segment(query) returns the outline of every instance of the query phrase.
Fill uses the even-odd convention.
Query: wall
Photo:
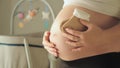
[[[0,34],[8,34],[9,33],[9,29],[10,27],[9,28],[10,18],[10,7],[11,9],[10,4],[10,0],[0,0]]]
[[[0,11],[1,9],[0,14],[0,35],[9,35],[10,31],[10,18],[11,12],[13,8],[18,1],[19,0],[0,0]],[[63,1],[61,0],[47,0],[51,6],[55,14],[55,17],[57,15],[59,11],[62,7]]]

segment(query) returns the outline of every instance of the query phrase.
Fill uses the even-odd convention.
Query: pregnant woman
[[[51,28],[50,34],[49,32],[45,33],[45,35],[43,38],[43,43],[46,50],[50,53],[56,56],[58,56],[58,58],[54,58],[53,62],[51,67],[54,68],[114,68],[115,66],[120,67],[118,63],[117,65],[118,58],[120,55],[119,53],[113,53],[120,51],[119,47],[117,44],[118,42],[113,40],[119,39],[116,37],[120,37],[117,30],[120,29],[120,28],[117,27],[120,27],[119,20],[120,22],[120,4],[119,6],[120,1],[118,0],[64,0],[64,4],[63,8],[60,12],[56,18],[56,19]],[[89,29],[84,32],[76,31],[78,30],[66,29],[66,31],[70,34],[67,34],[63,32],[60,30],[60,26],[64,20],[69,19],[72,15],[75,8],[82,10],[90,14],[90,20],[89,22],[81,20],[80,21],[82,24],[88,27],[88,28]],[[114,35],[111,31],[115,31]],[[111,33],[110,35],[108,34]],[[113,63],[114,62],[116,63]]]

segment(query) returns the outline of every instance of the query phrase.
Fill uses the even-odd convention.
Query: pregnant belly
[[[54,43],[55,44],[57,49],[58,49],[59,55],[60,58],[64,60],[69,60],[67,61],[78,59],[85,56],[89,54],[92,54],[90,55],[94,54],[95,50],[91,48],[91,49],[86,47],[86,48],[83,47],[81,51],[72,51],[72,49],[73,47],[69,45],[68,46],[65,42],[66,40],[67,39],[63,37],[61,33],[60,26],[62,21],[67,19],[71,16],[74,9],[75,7],[76,9],[76,6],[72,7],[73,6],[69,6],[65,8],[60,12],[52,26],[51,29],[50,41]],[[91,14],[91,17],[90,22],[94,23],[95,24],[104,29],[105,27],[105,29],[114,26],[117,21],[117,20],[112,18],[112,17],[97,13],[84,9],[87,11],[89,12],[87,13]],[[80,9],[82,10],[81,7]],[[99,19],[100,18],[102,19]]]

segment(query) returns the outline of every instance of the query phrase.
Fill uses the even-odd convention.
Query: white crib
[[[15,6],[13,9],[11,16],[10,34],[11,35],[0,35],[0,68],[49,68],[49,63],[46,50],[44,49],[42,43],[41,45],[42,41],[42,37],[43,33],[40,34],[38,30],[37,32],[39,33],[28,34],[24,34],[20,33],[18,37],[18,33],[17,36],[14,31],[15,28],[13,27],[15,26],[14,22],[13,22],[16,9],[18,8],[20,4],[24,2],[26,0],[19,0],[19,1]],[[50,6],[46,0],[39,0],[45,3],[49,8],[52,16],[53,21],[54,19],[54,14],[51,7]]]
[[[39,44],[41,44],[40,42],[41,38],[28,37],[18,36],[0,36],[0,55],[1,53],[0,60],[0,68],[47,68],[49,67],[49,63],[47,57],[47,52],[44,50],[42,45]]]

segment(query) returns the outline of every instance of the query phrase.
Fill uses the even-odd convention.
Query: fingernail
[[[55,46],[52,42],[51,47],[55,47]]]
[[[65,28],[65,30],[68,30],[68,28]]]
[[[58,52],[56,51],[58,50],[54,49],[55,52]]]
[[[69,31],[69,28],[64,29],[67,31]]]
[[[56,58],[57,57],[57,53],[55,53]]]
[[[79,48],[77,49],[72,49],[72,51],[80,51],[82,49]]]

